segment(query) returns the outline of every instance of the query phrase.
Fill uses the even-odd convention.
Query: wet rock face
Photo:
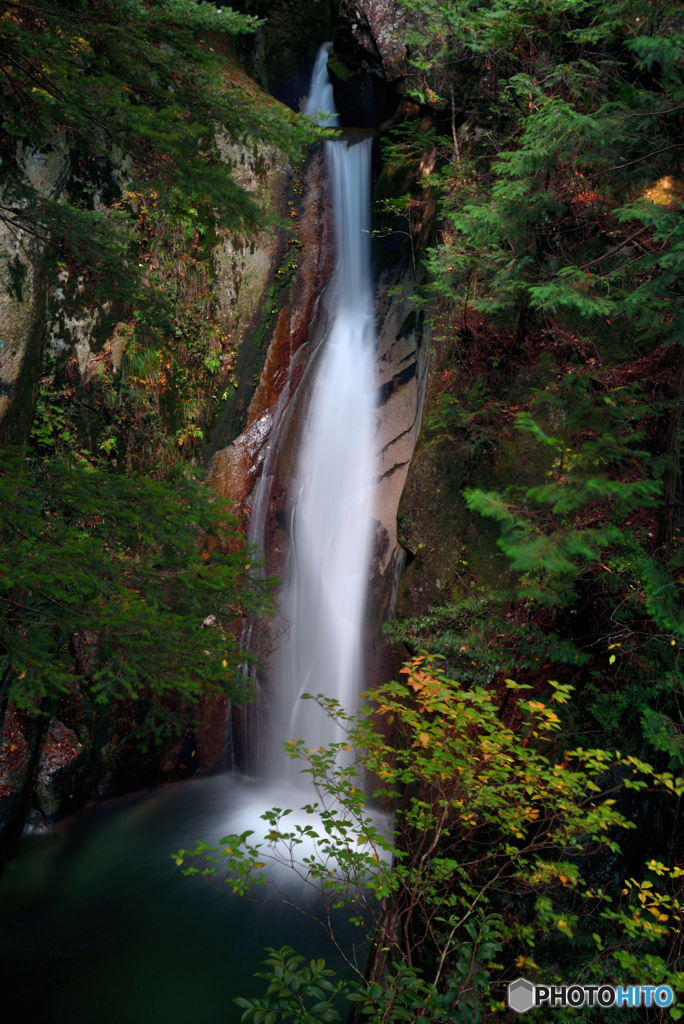
[[[424,314],[417,311],[413,296],[417,287],[412,268],[405,268],[400,275],[387,271],[381,275],[376,287],[377,333],[376,384],[377,408],[377,430],[375,440],[376,466],[374,515],[377,521],[375,550],[371,571],[368,625],[369,634],[376,637],[383,621],[393,616],[399,572],[403,563],[404,551],[397,538],[397,512],[420,428],[428,364],[428,348]]]
[[[275,164],[262,188],[261,196],[288,224],[287,231],[281,227],[262,232],[254,239],[242,239],[243,251],[237,255],[229,238],[217,257],[218,274],[226,273],[227,289],[222,301],[235,326],[235,340],[238,350],[236,376],[242,385],[226,404],[213,431],[207,453],[213,479],[222,494],[234,501],[240,500],[231,483],[223,487],[215,473],[213,459],[218,451],[227,447],[275,401],[288,381],[293,356],[307,338],[319,297],[332,272],[332,222],[322,145],[316,148],[306,165],[299,173]],[[223,258],[230,248],[230,261]]]
[[[254,487],[265,456],[265,450],[273,425],[273,410],[268,409],[227,447],[219,450],[210,462],[208,475],[210,484],[224,497],[233,503],[236,510],[243,518],[249,515],[248,499]]]
[[[209,480],[222,496],[233,502],[246,530],[252,513],[252,495],[268,454],[271,450],[284,408],[296,391],[312,348],[312,328],[318,313],[321,296],[331,276],[334,263],[333,225],[323,148],[319,147],[300,181],[301,190],[292,201],[291,218],[296,229],[296,267],[293,271],[286,240],[282,250],[281,266],[290,266],[290,270],[275,276],[281,279],[278,296],[270,301],[282,303],[276,314],[267,308],[263,343],[268,346],[260,375],[248,409],[246,428],[229,444],[219,447],[224,434],[222,424],[216,431],[214,443],[218,448],[208,464]]]
[[[372,202],[380,209],[383,199],[411,191],[418,199],[411,222],[411,241],[407,237],[405,220],[390,223],[384,215],[376,214],[373,226],[378,231],[372,243],[376,329],[375,390],[376,394],[374,548],[370,571],[367,617],[369,686],[391,677],[393,655],[384,641],[381,624],[393,617],[406,552],[397,536],[397,512],[420,428],[428,365],[429,342],[419,300],[420,254],[432,240],[436,213],[428,182],[432,164],[420,165],[381,169]],[[271,336],[264,368],[250,406],[247,427],[230,445],[215,453],[210,464],[210,481],[223,495],[236,503],[246,534],[264,543],[267,574],[287,578],[293,482],[295,477],[301,425],[305,420],[320,346],[326,335],[330,313],[322,290],[332,270],[333,252],[332,214],[327,200],[322,222],[320,197],[326,190],[326,175],[322,155],[308,181],[301,220],[307,241],[292,301],[282,307]],[[421,116],[421,109],[404,100],[398,113],[402,120]],[[310,311],[302,317],[297,308]]]
[[[414,266],[406,247],[376,274],[374,301],[376,313],[375,418],[374,455],[376,468],[374,509],[375,537],[369,583],[367,622],[369,679],[371,685],[387,678],[392,670],[391,655],[382,638],[381,624],[393,615],[405,553],[397,537],[397,511],[420,427],[429,351],[423,314],[416,307],[415,294],[418,287]],[[247,534],[260,515],[259,532],[264,539],[267,573],[285,577],[290,543],[289,528],[292,485],[295,476],[301,425],[305,419],[318,355],[327,331],[329,313],[322,295],[308,338],[296,338],[290,309],[284,310],[272,338],[264,370],[250,412],[250,425],[231,445],[215,454],[210,465],[210,481],[224,495],[235,502]],[[314,292],[304,288],[302,294],[313,296]]]

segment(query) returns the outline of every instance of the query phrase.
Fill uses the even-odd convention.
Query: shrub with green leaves
[[[684,791],[684,781],[619,752],[579,748],[568,752],[561,743],[559,710],[567,701],[570,688],[553,682],[550,701],[524,699],[524,687],[508,681],[525,724],[519,733],[503,726],[492,693],[479,687],[465,689],[421,656],[406,664],[404,682],[387,684],[370,694],[364,717],[350,716],[336,702],[319,695],[316,700],[347,734],[345,741],[309,750],[302,740],[286,743],[288,755],[301,762],[313,785],[312,801],[303,807],[312,824],[288,826],[289,809],[275,808],[262,815],[267,824],[265,841],[254,843],[249,831],[177,853],[176,860],[187,875],[199,875],[214,886],[259,901],[259,886],[268,884],[268,860],[284,864],[321,891],[325,907],[321,924],[336,942],[333,911],[346,909],[371,944],[369,964],[356,963],[342,950],[358,979],[345,992],[371,1021],[429,1019],[477,1022],[486,1006],[498,1007],[504,984],[520,970],[557,971],[541,954],[561,944],[574,979],[640,979],[647,967],[682,992],[681,952],[676,939],[682,924],[681,871],[653,861],[645,878],[599,887],[585,881],[602,859],[618,857],[621,837],[635,827],[620,810],[618,793],[652,787],[679,797]],[[241,1001],[245,1020],[277,1020],[295,1007],[297,962],[283,965],[289,954],[283,950],[268,962],[274,969],[266,998]],[[385,829],[368,812],[367,779],[374,781],[373,801],[379,801],[389,815]],[[308,1007],[312,1019],[330,1019],[329,997],[322,995],[320,1008]]]
[[[600,561],[603,550],[609,547],[644,565],[645,573],[661,591],[666,576],[625,525],[635,511],[644,508],[653,510],[663,490],[659,477],[663,464],[654,461],[644,445],[645,435],[636,425],[652,411],[642,399],[639,386],[623,387],[602,396],[592,393],[592,379],[568,374],[555,394],[550,390],[537,395],[532,405],[540,412],[554,412],[563,425],[562,437],[549,435],[530,412],[519,412],[515,418],[515,428],[530,435],[553,456],[548,482],[530,488],[510,487],[505,495],[471,488],[463,493],[468,507],[501,523],[500,547],[511,561],[511,568],[522,576],[519,596],[550,604],[572,601],[583,567]],[[672,601],[668,601],[674,620],[660,616],[661,631],[681,631]],[[652,596],[646,600],[655,615],[666,610]]]

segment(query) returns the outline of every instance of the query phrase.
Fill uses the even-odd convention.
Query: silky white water
[[[304,739],[308,746],[322,746],[342,736],[314,702],[299,699],[304,692],[335,698],[350,712],[356,708],[364,679],[364,622],[373,522],[371,517],[374,343],[373,308],[370,280],[370,177],[371,139],[352,145],[340,140],[325,143],[333,196],[337,265],[332,288],[332,325],[318,355],[310,402],[301,438],[292,502],[291,547],[287,585],[281,597],[281,610],[289,626],[289,638],[278,655],[273,684],[275,711],[272,733],[273,747],[291,739]],[[306,110],[331,112],[326,124],[337,123],[326,65],[328,44],[319,51]]]
[[[349,713],[356,710],[364,681],[364,625],[374,522],[371,514],[373,465],[375,337],[370,264],[370,181],[371,139],[352,145],[340,140],[325,143],[334,209],[337,266],[326,299],[330,312],[330,327],[312,356],[306,382],[310,398],[296,407],[304,412],[291,495],[291,548],[280,603],[281,627],[288,637],[270,659],[268,742],[258,744],[262,752],[261,777],[240,809],[232,808],[229,831],[254,830],[253,842],[261,842],[267,858],[269,828],[260,816],[273,805],[295,808],[287,823],[319,825],[318,817],[296,809],[315,800],[301,763],[285,757],[283,743],[303,738],[307,747],[322,747],[344,736],[314,701],[300,699],[304,692],[335,698]],[[318,53],[309,96],[302,106],[312,117],[326,111],[325,125],[338,125],[326,63],[331,44],[325,44]],[[251,542],[262,542],[276,447],[274,439],[252,505]],[[282,890],[308,888],[306,868],[298,874],[283,867],[280,851],[273,850],[277,863],[269,862],[268,875]],[[310,839],[297,850],[298,858],[321,853]],[[274,422],[274,434],[287,410],[281,401]],[[380,827],[384,819],[370,810],[369,817]]]
[[[322,45],[318,51],[313,71],[309,95],[302,104],[302,111],[316,120],[320,125],[334,127],[339,126],[339,119],[335,107],[332,86],[327,69],[327,61],[332,45],[331,41]]]

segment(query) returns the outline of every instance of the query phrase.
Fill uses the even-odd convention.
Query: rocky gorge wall
[[[216,399],[216,377],[222,379],[221,396],[213,402],[214,447],[236,436],[245,424],[272,335],[281,337],[283,280],[291,282],[301,301],[298,311],[303,327],[331,269],[331,250],[325,230],[324,183],[320,150],[311,151],[296,168],[285,154],[264,145],[233,145],[218,137],[222,158],[231,168],[234,180],[271,212],[271,223],[251,235],[223,230],[215,238],[201,272],[211,294],[203,306],[219,329],[218,370],[203,369],[206,393]],[[135,702],[119,701],[105,707],[94,705],[87,692],[97,640],[74,636],[71,653],[74,683],[52,717],[19,712],[0,691],[0,848],[24,821],[27,828],[41,828],[88,802],[144,786],[215,769],[224,757],[226,702],[218,696],[203,699],[196,722],[191,715],[186,731],[146,753],[128,739],[139,723]],[[80,446],[96,454],[103,418],[90,415],[103,405],[102,388],[137,380],[126,359],[132,330],[113,303],[85,305],[75,315],[69,302],[69,283],[64,277],[46,275],[39,250],[28,238],[7,232],[0,240],[5,252],[0,310],[0,437],[4,445],[28,442],[42,397],[47,391],[52,401],[62,400],[55,441],[70,427]],[[188,268],[188,247],[164,240],[164,280],[178,284],[177,322],[197,319],[198,287]],[[175,422],[155,422],[156,445],[132,467],[157,473],[182,455],[197,463],[204,458],[196,443],[185,453],[174,435]],[[57,145],[46,154],[29,154],[30,173],[42,173],[44,190],[57,198],[69,188],[71,170],[66,152]],[[235,62],[227,59],[226,74],[246,88],[257,89]],[[142,254],[145,274],[159,271],[160,249]],[[56,360],[70,368],[67,386],[54,376]],[[126,165],[116,168],[120,195],[127,195]],[[152,376],[137,385],[147,399],[152,391]],[[304,217],[289,217],[296,204],[305,208]],[[141,426],[149,434],[149,407]],[[125,402],[138,401],[135,391]],[[91,422],[81,419],[84,408]]]
[[[202,456],[195,447],[185,454],[193,461],[207,460],[209,482],[232,501],[247,532],[256,488],[266,467],[269,493],[265,514],[268,572],[282,573],[287,550],[288,489],[297,442],[297,408],[306,398],[308,372],[327,323],[325,292],[334,264],[331,207],[322,145],[315,146],[295,165],[275,149],[261,146],[235,146],[219,140],[223,159],[231,166],[235,180],[271,210],[280,220],[252,235],[222,232],[210,242],[211,316],[220,329],[219,371],[227,385],[202,429],[207,442]],[[38,830],[89,802],[148,785],[212,771],[223,762],[227,705],[222,696],[204,698],[197,718],[183,733],[145,754],[127,739],[136,726],[136,708],[123,700],[107,707],[94,706],[87,693],[97,639],[83,634],[72,642],[74,684],[52,716],[33,716],[17,710],[0,694],[0,847],[22,826]],[[34,426],[36,404],[44,390],[54,387],[54,356],[69,357],[71,402],[86,409],[82,436],[99,438],[91,416],[104,382],[123,379],[130,329],[117,316],[116,302],[72,310],[67,296],[72,282],[44,275],[39,254],[24,239],[8,236],[0,240],[22,271],[12,277],[9,262],[0,307],[0,379],[0,433],[3,443],[26,443]],[[391,234],[374,242],[374,282],[378,340],[376,379],[378,395],[376,536],[368,630],[372,679],[387,670],[388,653],[380,635],[381,622],[392,614],[404,553],[397,539],[396,511],[419,430],[430,340],[413,298],[418,287],[415,240]],[[384,78],[362,72],[360,88],[340,88],[340,104],[350,122],[369,89],[381,98],[370,115],[376,126],[388,111],[394,118],[399,98]],[[47,154],[28,155],[54,196],[67,188],[71,171],[65,154],[58,145]],[[166,279],[191,280],[181,248],[164,269]],[[163,467],[179,446],[163,436],[151,455]],[[126,189],[127,170],[124,162],[109,169],[120,193]],[[376,186],[387,189],[377,141],[374,160]],[[253,89],[241,68],[229,59],[226,73]],[[197,287],[188,285],[181,298],[189,311],[197,303]],[[274,48],[286,22],[256,46]],[[158,271],[158,254],[147,252],[145,273]],[[278,436],[278,458],[267,465],[267,454]],[[321,19],[320,32],[328,34],[333,21]],[[418,116],[411,104],[397,116]],[[207,395],[221,389],[207,379]]]
[[[197,723],[190,719],[183,735],[171,738],[146,754],[127,738],[138,726],[135,702],[119,701],[104,708],[93,705],[88,695],[88,678],[93,669],[82,652],[88,647],[88,637],[74,642],[73,659],[74,685],[53,718],[18,712],[7,700],[0,700],[0,844],[24,818],[29,828],[41,828],[93,798],[101,799],[154,783],[214,770],[223,758],[227,701],[219,695],[202,700]],[[269,388],[278,387],[278,371],[274,354],[283,340],[283,325],[291,310],[303,333],[332,267],[332,252],[327,229],[325,185],[320,150],[313,153],[297,178],[293,166],[278,152],[225,148],[225,158],[235,165],[236,177],[284,217],[295,199],[303,204],[303,216],[288,228],[265,229],[249,239],[228,234],[218,240],[212,256],[216,270],[216,292],[231,355],[235,354],[234,386],[223,406],[213,440],[238,433],[246,420],[251,424],[260,407],[267,408]],[[3,361],[3,368],[13,389],[3,408],[15,437],[21,424],[24,439],[31,426],[31,395],[43,366],[39,353],[52,343],[44,334],[59,285],[48,283],[39,315],[35,310],[42,300],[34,287],[20,300],[9,300],[8,320],[18,328],[14,361]],[[63,344],[71,344],[78,372],[77,389],[94,394],[93,386],[88,387],[90,369],[102,360],[102,347],[94,333],[75,329]],[[279,277],[289,277],[294,298],[285,306]],[[254,370],[258,375],[268,351],[261,389],[254,387]],[[98,319],[94,310],[89,323]]]

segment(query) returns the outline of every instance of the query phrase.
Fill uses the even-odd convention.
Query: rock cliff
[[[220,231],[204,244],[190,222],[191,245],[204,245],[201,265],[180,243],[166,244],[165,266],[151,245],[142,256],[145,274],[158,274],[161,284],[180,281],[178,318],[212,320],[219,342],[212,339],[194,421],[150,429],[149,417],[133,424],[138,455],[119,455],[121,466],[164,474],[181,452],[192,461],[207,460],[210,483],[231,500],[248,533],[260,489],[268,572],[281,573],[287,551],[287,508],[298,434],[297,411],[306,400],[310,368],[327,323],[325,292],[334,264],[331,209],[322,144],[292,161],[271,146],[233,144],[218,137],[222,159],[231,166],[234,180],[272,212],[271,224],[252,233]],[[136,724],[136,711],[123,700],[110,707],[95,706],[88,695],[88,636],[74,637],[74,684],[51,716],[21,713],[0,695],[0,846],[23,823],[37,830],[90,800],[216,768],[224,757],[226,700],[208,696],[184,733],[146,754],[127,741]],[[102,437],[101,388],[121,380],[132,335],[113,289],[111,301],[94,305],[79,281],[44,273],[39,248],[7,232],[0,240],[6,256],[0,312],[0,434],[4,443],[26,443],[40,416],[48,423],[57,396],[68,424],[75,423],[81,451],[95,450]],[[377,331],[376,534],[368,628],[372,678],[385,671],[380,625],[392,613],[405,552],[397,540],[396,513],[420,425],[430,343],[414,299],[421,271],[417,260],[430,232],[430,211],[411,236],[392,233],[374,243]],[[405,89],[404,52],[395,6],[366,2],[357,10],[343,2],[331,67],[341,58],[352,68],[358,88],[345,91],[343,77],[337,77],[344,119],[362,128],[360,105],[371,97],[369,123],[421,115],[418,108],[406,103],[395,113]],[[241,56],[246,67],[277,95],[296,106],[319,42],[334,31],[338,12],[316,3],[316,30],[306,39],[301,16],[275,3],[273,16]],[[68,188],[73,171],[63,146],[57,144],[45,153],[26,153],[27,168],[54,196]],[[151,238],[153,221],[145,198],[127,192],[127,162],[108,159],[101,203],[123,194]],[[225,74],[243,88],[257,88],[229,55]],[[379,140],[374,153],[375,179],[383,196],[387,190]],[[164,389],[152,375],[141,383],[161,404]],[[393,187],[417,187],[418,168]],[[55,379],[56,362],[70,367],[67,382]],[[341,41],[350,30],[355,42],[347,54]]]

